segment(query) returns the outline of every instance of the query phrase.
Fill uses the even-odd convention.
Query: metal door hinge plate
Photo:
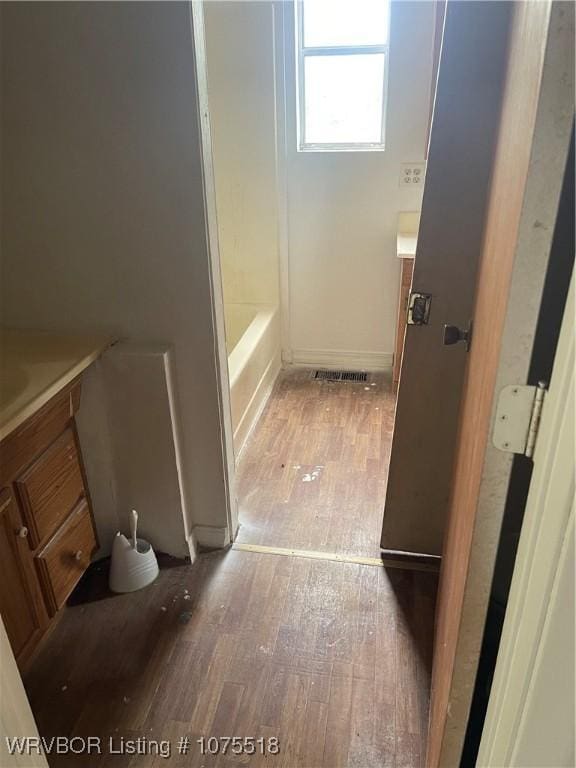
[[[407,324],[412,325],[424,325],[428,324],[432,295],[418,292],[411,292],[408,305]]]
[[[492,440],[495,447],[503,451],[525,455],[531,457],[533,453],[539,426],[542,407],[546,391],[546,385],[541,382],[537,386],[523,385],[510,385],[503,388],[499,395],[494,426],[492,436]]]

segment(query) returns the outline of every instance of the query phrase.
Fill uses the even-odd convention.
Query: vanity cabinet
[[[89,496],[74,418],[80,403],[80,380],[76,379],[59,392],[0,443],[0,609],[15,656],[20,666],[26,661],[89,565],[97,544]]]

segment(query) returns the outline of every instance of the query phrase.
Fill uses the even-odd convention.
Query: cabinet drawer
[[[79,456],[73,431],[69,427],[32,465],[16,482],[27,524],[30,529],[30,546],[34,549],[49,537],[72,510],[84,493],[84,486]]]
[[[82,500],[58,532],[35,557],[48,609],[51,616],[60,609],[90,563],[91,557],[96,548],[96,541],[91,518],[86,500]]]
[[[11,484],[43,451],[47,449],[69,424],[79,406],[81,390],[81,381],[77,380],[55,396],[42,408],[28,419],[19,427],[4,439],[0,445],[0,484],[5,485]]]

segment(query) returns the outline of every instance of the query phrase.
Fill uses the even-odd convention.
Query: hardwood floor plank
[[[281,721],[284,703],[288,688],[289,671],[285,668],[273,663],[271,670],[266,693],[262,707],[260,720],[261,724],[269,727],[279,729]]]
[[[246,689],[245,686],[225,681],[222,686],[220,695],[210,729],[211,735],[216,737],[232,735],[236,733],[236,723]]]
[[[310,688],[310,679],[305,675],[293,673],[289,674],[279,733],[281,744],[281,760],[279,764],[286,768],[295,768],[302,765],[303,743],[305,734],[307,702]]]
[[[364,766],[379,765],[380,752],[375,744],[373,739],[374,707],[374,691],[375,683],[374,674],[370,677],[364,678],[354,677],[352,684],[352,702],[351,706],[350,741],[347,765],[351,768],[364,768]]]
[[[236,638],[233,634],[222,634],[217,640],[213,655],[210,660],[208,670],[191,717],[191,729],[201,734],[209,734],[211,724],[217,708],[222,688],[234,655]]]
[[[344,670],[343,666],[336,663],[332,677],[328,707],[325,746],[323,756],[323,767],[328,768],[339,768],[347,766],[351,737],[352,688],[353,682],[351,670]]]
[[[309,768],[312,766],[322,766],[325,746],[328,708],[326,703],[310,697],[307,703],[304,735],[302,742],[301,752],[299,756],[300,760],[300,765],[304,768]]]

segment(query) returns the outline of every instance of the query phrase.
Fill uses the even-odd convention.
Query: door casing
[[[574,548],[575,418],[575,279],[573,274],[549,390],[546,396],[534,458],[534,470],[527,502],[500,646],[477,763],[481,766],[574,765],[574,726],[575,718],[574,687],[575,605],[574,584],[575,562]]]

